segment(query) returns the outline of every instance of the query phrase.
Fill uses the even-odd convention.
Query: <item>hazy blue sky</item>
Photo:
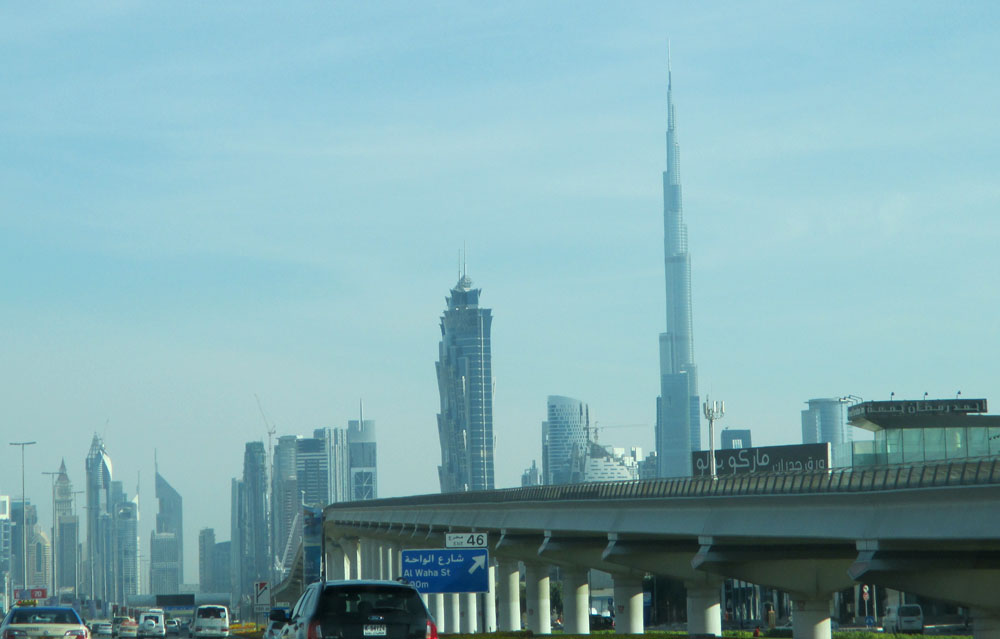
[[[196,581],[197,530],[211,525],[220,541],[229,538],[229,479],[240,474],[244,441],[267,438],[254,393],[281,434],[309,434],[314,427],[345,427],[362,399],[379,432],[380,496],[436,492],[438,394],[434,370],[444,298],[458,278],[458,251],[467,243],[470,275],[493,310],[497,486],[513,486],[539,452],[547,394],[585,399],[600,424],[648,425],[604,431],[601,442],[651,447],[658,374],[657,342],[665,323],[662,225],[667,39],[671,39],[684,194],[693,266],[695,355],[703,391],[728,403],[722,426],[750,427],[756,444],[800,443],[800,411],[808,398],[854,394],[867,398],[975,395],[998,401],[997,293],[1000,189],[1000,13],[995,2],[530,2],[491,3],[333,2],[303,3],[5,3],[0,9],[0,418],[6,440],[37,439],[27,451],[28,494],[49,521],[49,478],[64,457],[77,490],[83,487],[83,461],[94,431],[104,434],[116,475],[132,492],[141,472],[143,529],[156,519],[151,475],[155,447],[162,473],[184,496],[188,582]],[[0,493],[20,495],[18,449],[2,445]]]

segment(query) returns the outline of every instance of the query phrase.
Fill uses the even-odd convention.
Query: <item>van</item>
[[[139,639],[150,637],[159,639],[166,636],[165,617],[164,611],[160,609],[150,609],[139,614],[137,633]]]
[[[197,608],[193,617],[191,624],[190,636],[196,639],[205,638],[224,638],[230,636],[230,621],[228,608],[220,605],[202,605]]]
[[[887,608],[883,621],[883,631],[889,633],[924,633],[923,613],[919,604],[902,604],[897,607],[891,606]]]

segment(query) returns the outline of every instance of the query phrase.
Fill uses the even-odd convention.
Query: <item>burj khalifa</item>
[[[663,173],[665,278],[666,288],[666,332],[659,335],[660,357],[660,395],[657,402],[656,442],[658,477],[690,476],[692,472],[692,452],[701,449],[700,434],[700,400],[698,394],[697,371],[693,355],[691,284],[691,270],[687,228],[683,218],[682,193],[680,181],[680,156],[676,133],[676,119],[672,97],[672,81],[668,55],[668,89],[667,94],[668,126],[666,136],[666,169]]]

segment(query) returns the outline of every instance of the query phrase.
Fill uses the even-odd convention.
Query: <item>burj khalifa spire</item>
[[[680,176],[680,152],[677,140],[676,119],[672,95],[672,77],[668,52],[668,70],[666,154],[666,169],[663,173],[665,281],[666,287],[666,332],[660,334],[660,396],[657,401],[656,447],[660,478],[692,475],[692,452],[700,449],[700,418],[697,373],[693,352],[691,285],[691,270],[687,228],[684,222]]]

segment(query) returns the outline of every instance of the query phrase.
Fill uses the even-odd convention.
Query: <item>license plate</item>
[[[363,636],[386,636],[387,632],[386,625],[382,624],[365,624],[363,627]]]

